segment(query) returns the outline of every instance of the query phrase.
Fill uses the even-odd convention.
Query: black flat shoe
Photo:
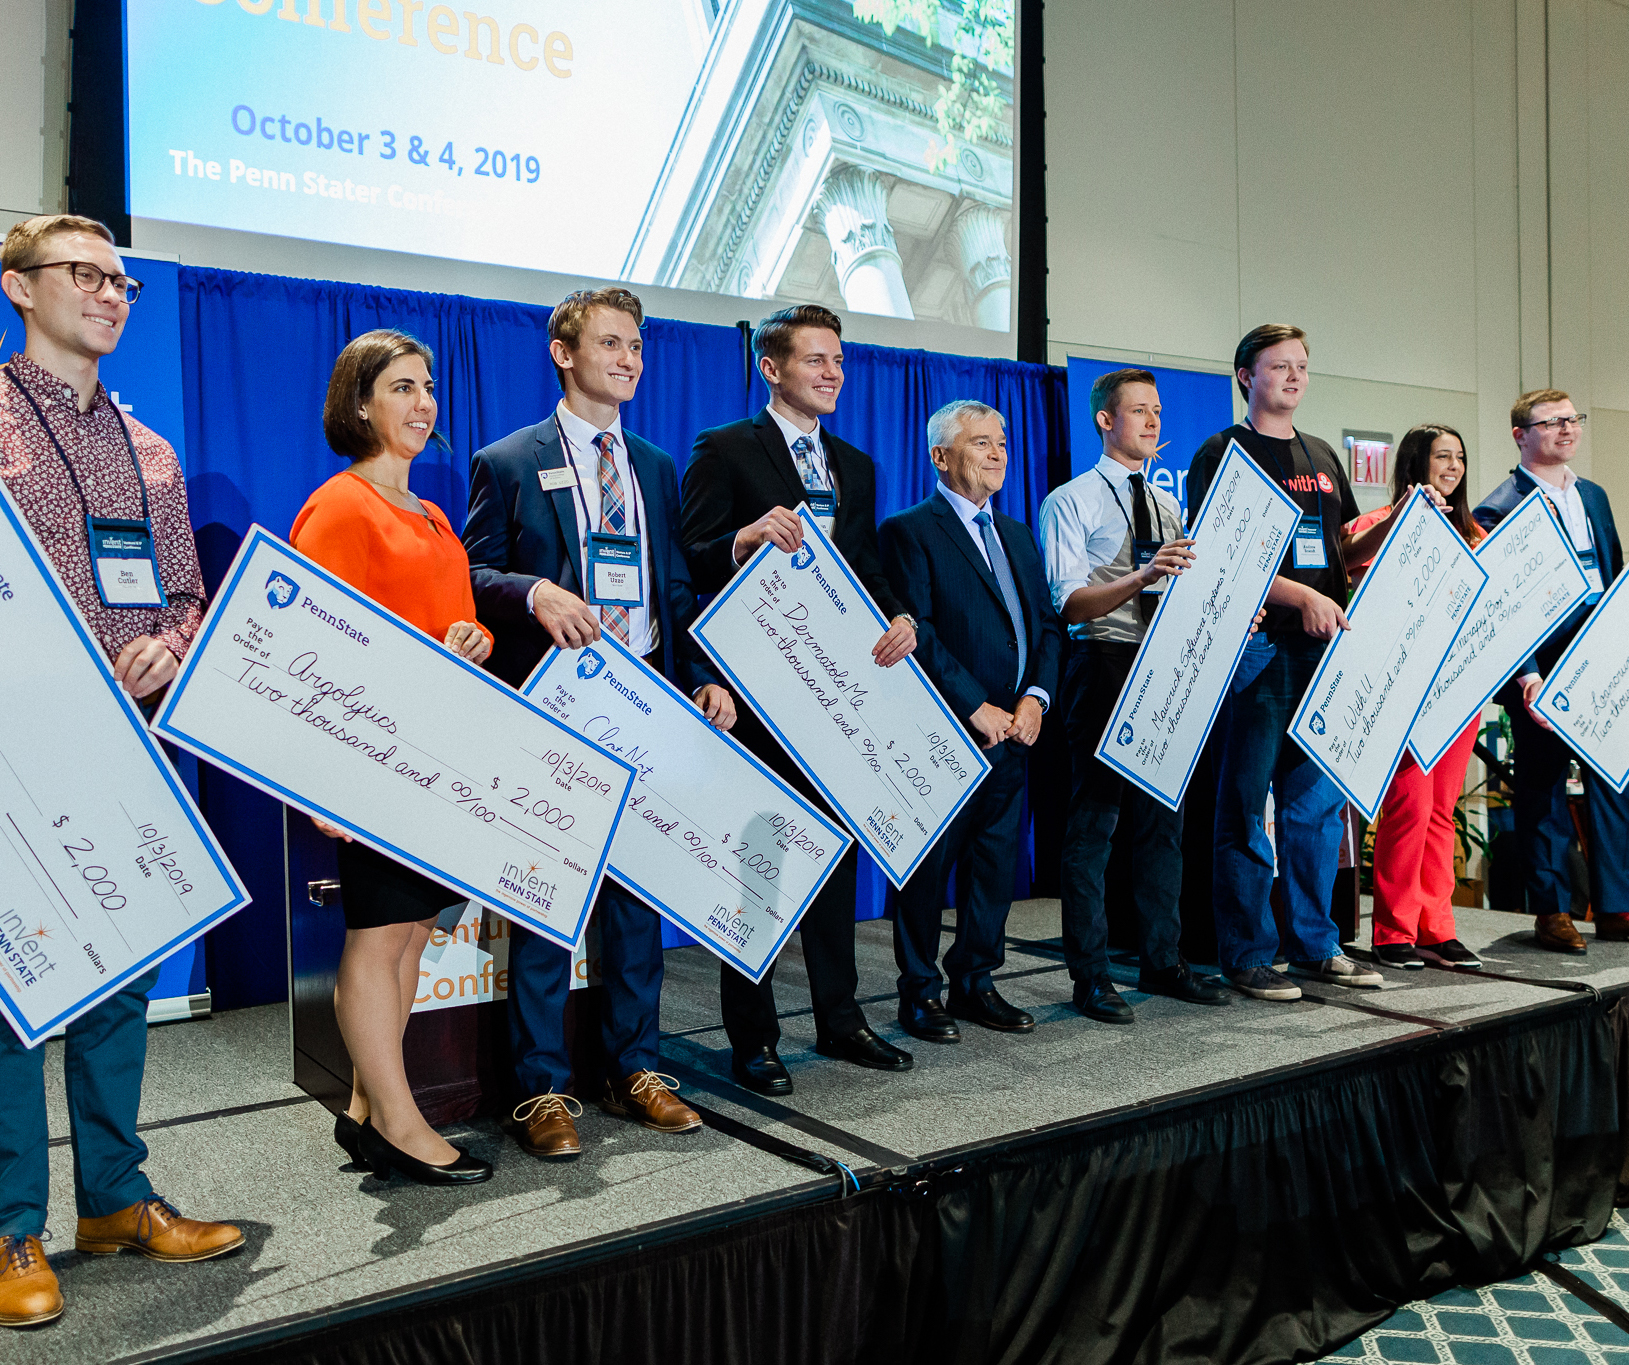
[[[1420,955],[1435,958],[1447,964],[1476,969],[1480,969],[1483,965],[1480,958],[1457,939],[1451,939],[1435,944],[1417,944],[1417,950]]]
[[[1028,1032],[1034,1030],[1035,1022],[1031,1015],[1011,1005],[993,988],[964,995],[952,992],[948,1011],[956,1018],[969,1021],[988,1029],[1004,1032]]]
[[[471,1157],[465,1149],[454,1147],[460,1156],[454,1162],[444,1165],[426,1163],[396,1148],[373,1127],[370,1118],[361,1125],[359,1146],[363,1155],[379,1178],[388,1179],[393,1169],[415,1183],[427,1185],[459,1185],[483,1182],[492,1176],[493,1168],[490,1164]]]
[[[1232,992],[1228,986],[1217,978],[1196,975],[1186,962],[1180,960],[1172,967],[1151,972],[1145,971],[1139,973],[1138,990],[1150,994],[1162,995],[1189,1003],[1210,1006],[1224,1006],[1231,1003]]]
[[[1424,960],[1412,944],[1403,943],[1375,944],[1372,951],[1374,958],[1379,965],[1406,970],[1423,970],[1425,964]]]
[[[362,1126],[347,1113],[343,1111],[336,1115],[333,1134],[335,1142],[346,1152],[354,1166],[363,1172],[371,1171],[371,1166],[360,1152],[360,1142]]]
[[[1074,992],[1074,1004],[1083,1015],[1100,1022],[1129,1025],[1135,1021],[1131,1006],[1119,995],[1108,973],[1101,973],[1089,983],[1077,983]]]
[[[791,1077],[772,1046],[765,1046],[750,1055],[736,1053],[732,1055],[731,1072],[736,1081],[747,1090],[766,1096],[786,1096],[792,1094],[794,1089]]]
[[[910,1054],[887,1043],[865,1025],[851,1034],[841,1037],[819,1037],[814,1048],[820,1055],[846,1061],[864,1068],[898,1072],[909,1070],[914,1066],[914,1059]]]
[[[924,1041],[946,1044],[955,1044],[960,1042],[960,1031],[940,1000],[908,1001],[901,999],[898,1015],[901,1026],[909,1035]]]

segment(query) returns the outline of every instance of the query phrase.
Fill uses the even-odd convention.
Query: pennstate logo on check
[[[1116,743],[1122,746],[1129,745],[1134,737],[1133,726],[1128,722],[1123,722],[1116,737]]]
[[[1323,493],[1332,494],[1335,490],[1333,482],[1327,474],[1321,471],[1317,475],[1317,481],[1320,489]]]
[[[268,604],[274,608],[286,608],[293,603],[299,591],[297,584],[279,571],[274,571],[269,576],[265,584]]]
[[[800,570],[807,569],[814,561],[815,553],[812,547],[804,542],[793,555],[791,561],[792,568]]]
[[[1321,711],[1313,711],[1309,721],[1309,727],[1314,735],[1323,736],[1326,732],[1326,724],[1325,719]]]
[[[577,673],[579,677],[586,680],[594,678],[605,666],[605,658],[593,649],[585,649],[580,656],[577,666]]]
[[[1565,713],[1570,712],[1570,700],[1564,692],[1557,691],[1553,697],[1553,704],[1556,710]]]

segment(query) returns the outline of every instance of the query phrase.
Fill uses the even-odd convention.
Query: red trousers
[[[1456,885],[1454,811],[1463,790],[1466,771],[1481,721],[1479,716],[1466,726],[1429,774],[1422,771],[1411,754],[1406,752],[1384,801],[1374,847],[1373,944],[1436,944],[1456,937],[1451,897]]]

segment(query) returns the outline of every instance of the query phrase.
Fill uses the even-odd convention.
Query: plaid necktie
[[[598,475],[601,505],[601,531],[621,535],[626,530],[626,503],[621,480],[613,460],[614,439],[610,432],[599,432],[592,442],[598,452]],[[628,610],[621,606],[600,607],[603,629],[624,645],[630,639]]]

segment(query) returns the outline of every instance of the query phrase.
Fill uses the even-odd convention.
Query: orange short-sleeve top
[[[362,477],[346,470],[334,476],[313,492],[295,520],[289,537],[295,548],[360,591],[441,642],[452,623],[476,620],[468,556],[442,510],[433,503],[421,500],[429,517],[396,507]]]

